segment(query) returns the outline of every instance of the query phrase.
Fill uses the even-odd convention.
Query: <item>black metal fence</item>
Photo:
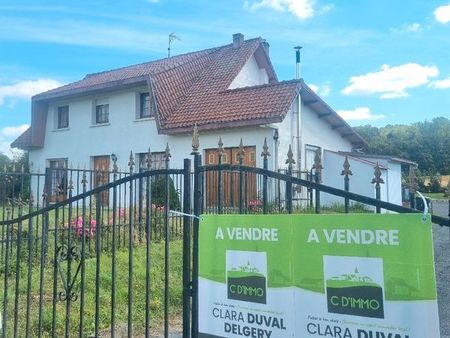
[[[75,196],[74,176],[68,171],[65,199],[49,202],[50,191],[43,194],[44,200],[37,211],[32,198],[22,199],[20,195],[14,200],[6,198],[3,219],[0,223],[1,231],[0,256],[2,337],[78,336],[130,336],[169,333],[169,323],[176,322],[188,308],[183,309],[183,293],[185,289],[181,276],[191,270],[183,271],[183,254],[190,254],[183,239],[189,240],[189,234],[183,235],[183,231],[189,230],[190,219],[182,216],[183,208],[190,212],[190,165],[188,160],[184,169],[170,169],[134,172],[134,162],[131,157],[129,174],[120,176],[116,171],[112,173],[111,183],[103,184],[101,171],[94,172],[99,186],[88,189],[88,171],[80,172],[80,193]],[[192,279],[187,275],[184,284]]]
[[[268,171],[269,152],[266,143],[262,154],[263,168],[243,166],[243,146],[238,165],[222,164],[222,148],[218,149],[219,161],[218,165],[202,165],[202,157],[198,151],[198,135],[194,135],[193,148],[193,166],[187,158],[182,169],[149,170],[150,164],[136,173],[133,156],[130,157],[128,173],[119,173],[114,160],[112,171],[65,170],[62,174],[29,175],[29,181],[24,180],[23,188],[28,184],[28,191],[39,191],[38,187],[45,186],[42,203],[35,202],[31,192],[27,199],[24,189],[3,190],[0,248],[0,291],[2,337],[77,336],[81,337],[120,336],[168,336],[172,332],[182,332],[184,337],[196,337],[198,324],[198,217],[201,213],[238,214],[353,212],[381,212],[385,210],[403,213],[417,210],[385,202],[380,200],[380,185],[383,184],[378,166],[374,168],[373,184],[376,192],[375,198],[349,193],[351,171],[347,159],[342,166],[343,190],[321,185],[322,164],[318,153],[310,173],[294,173],[292,152],[288,153],[286,173]],[[341,204],[331,206],[320,202],[326,194],[341,199]],[[450,226],[448,218],[432,215],[433,222],[445,226]],[[165,168],[169,168],[170,155],[167,151]],[[56,186],[49,183],[54,177],[58,177]],[[3,179],[3,185],[9,187],[11,182]],[[53,200],[49,196],[60,196]],[[22,182],[16,177],[15,182]]]

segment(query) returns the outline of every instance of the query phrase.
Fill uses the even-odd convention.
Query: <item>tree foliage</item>
[[[438,173],[445,175],[450,174],[450,120],[444,117],[438,117],[430,121],[420,122],[409,125],[389,125],[379,128],[369,125],[355,127],[356,131],[367,140],[369,144],[366,150],[372,154],[387,155],[399,157],[417,162],[420,171],[430,175]]]

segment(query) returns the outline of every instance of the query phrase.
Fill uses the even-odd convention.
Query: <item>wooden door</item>
[[[237,208],[239,205],[239,172],[226,172],[222,172],[222,204],[224,208]],[[206,176],[206,207],[217,207],[218,187],[218,172],[208,172]],[[248,202],[257,198],[256,175],[252,173],[244,173],[243,192],[244,190],[244,205],[248,205]],[[239,148],[236,147],[232,148],[225,148],[222,160],[223,164],[231,163],[232,164],[239,164]],[[256,146],[249,146],[244,148],[245,153],[243,165],[247,166],[256,167]],[[209,149],[205,151],[205,161],[207,165],[218,164],[218,149]]]
[[[94,188],[100,185],[104,185],[109,183],[110,156],[96,156],[93,163],[94,165]],[[109,205],[109,190],[107,190],[102,193],[102,205]],[[100,175],[97,175],[97,170],[100,170]]]

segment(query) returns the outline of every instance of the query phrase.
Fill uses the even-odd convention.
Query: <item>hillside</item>
[[[408,125],[389,125],[379,128],[369,125],[355,127],[355,130],[368,141],[369,145],[366,149],[368,153],[389,155],[408,159],[417,162],[420,172],[428,174],[437,174],[446,175],[450,174],[450,120],[444,117],[439,117],[430,121],[421,122]]]

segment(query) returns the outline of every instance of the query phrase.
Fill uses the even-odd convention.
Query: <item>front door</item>
[[[223,192],[222,203],[225,208],[229,207],[234,208],[239,207],[239,172],[222,171],[222,190]],[[216,207],[217,205],[218,183],[218,172],[209,172],[206,176],[206,207]],[[256,200],[257,196],[256,178],[256,174],[246,172],[244,175],[243,190],[244,202],[244,206],[248,206],[250,201]],[[222,164],[239,164],[239,156],[238,158],[239,149],[237,146],[232,148],[225,148],[222,160]],[[256,146],[248,146],[243,148],[245,152],[243,164],[245,166],[256,167]],[[207,165],[218,164],[218,149],[207,149],[205,152],[205,161]]]
[[[110,156],[95,156],[93,161],[94,175],[94,187],[107,184],[109,183]],[[108,205],[109,201],[109,190],[105,190],[102,194],[102,205]],[[97,171],[101,171],[98,176]]]

